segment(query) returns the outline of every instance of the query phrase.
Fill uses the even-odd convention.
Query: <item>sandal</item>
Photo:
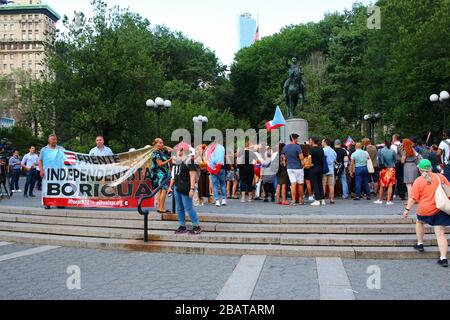
[[[284,206],[288,206],[291,204],[288,202],[283,202],[282,205]]]

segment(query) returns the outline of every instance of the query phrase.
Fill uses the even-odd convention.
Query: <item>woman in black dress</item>
[[[238,167],[240,180],[241,198],[241,202],[245,204],[245,196],[247,192],[249,198],[248,202],[252,202],[252,194],[254,190],[253,186],[254,176],[255,175],[254,168],[254,161],[256,160],[256,156],[253,151],[251,151],[249,142],[246,143],[246,148],[242,150],[238,154]]]
[[[313,167],[310,170],[309,174],[314,192],[315,197],[315,201],[310,205],[315,206],[325,205],[323,185],[323,168],[325,155],[323,149],[319,145],[319,139],[314,137],[309,139],[309,143],[311,147],[310,153],[311,153]]]
[[[277,184],[276,199],[276,203],[280,205],[291,205],[287,200],[287,190],[289,182],[289,179],[287,171],[287,161],[286,157],[283,153],[283,150],[286,144],[281,143],[278,148],[278,153],[277,158],[279,162],[279,168],[277,174]]]

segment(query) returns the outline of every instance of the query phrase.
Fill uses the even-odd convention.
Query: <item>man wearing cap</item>
[[[424,244],[425,224],[430,225],[434,227],[439,247],[440,257],[437,264],[443,267],[448,267],[447,250],[448,252],[448,243],[445,232],[445,228],[450,226],[450,215],[442,211],[436,207],[436,198],[435,200],[436,191],[440,184],[444,184],[450,187],[450,183],[444,175],[432,173],[432,163],[428,160],[423,158],[418,165],[421,175],[415,182],[412,189],[412,195],[409,199],[403,215],[406,220],[410,212],[416,203],[418,204],[417,214],[416,231],[418,243],[413,248],[421,253],[425,252]]]
[[[297,199],[299,199],[299,202],[302,206],[304,203],[304,190],[303,186],[304,182],[304,173],[303,164],[301,160],[302,152],[301,146],[298,143],[299,135],[294,133],[290,135],[290,143],[284,147],[283,152],[287,159],[287,170],[290,182],[291,182],[292,205],[296,205]],[[298,186],[300,190],[300,195],[297,195]]]
[[[349,199],[349,191],[347,179],[347,168],[349,164],[349,154],[347,150],[343,148],[341,140],[335,140],[335,151],[337,155],[336,160],[335,172],[335,176],[340,180],[342,188],[342,195],[343,199]]]

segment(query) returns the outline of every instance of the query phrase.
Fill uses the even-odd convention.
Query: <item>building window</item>
[[[14,31],[14,24],[11,24],[10,26],[10,30],[13,31]]]

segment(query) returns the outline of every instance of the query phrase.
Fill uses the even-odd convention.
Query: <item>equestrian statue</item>
[[[304,111],[304,104],[307,103],[306,95],[306,91],[305,84],[303,80],[304,73],[300,66],[296,57],[292,57],[291,61],[286,60],[286,65],[289,70],[289,78],[285,81],[284,86],[284,96],[287,107],[287,112],[288,118],[293,118],[301,95],[302,98],[301,111]]]

